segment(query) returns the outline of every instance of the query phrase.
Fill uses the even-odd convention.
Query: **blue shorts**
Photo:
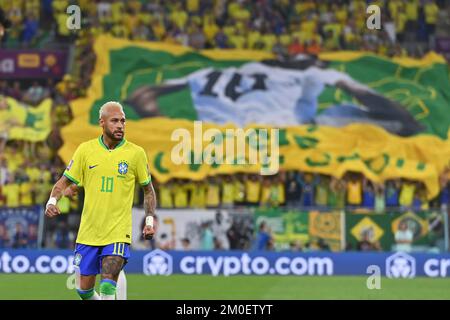
[[[80,269],[80,275],[96,275],[101,273],[102,264],[102,260],[104,256],[120,256],[124,258],[124,267],[127,262],[130,256],[130,245],[126,243],[113,243],[108,245],[102,246],[93,246],[81,244],[77,243],[75,250],[74,265]]]

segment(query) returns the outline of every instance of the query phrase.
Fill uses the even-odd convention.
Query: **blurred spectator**
[[[175,249],[175,241],[174,234],[172,234],[172,238],[170,240],[169,238],[167,234],[168,233],[162,233],[160,236],[160,240],[158,244],[158,248],[162,250],[171,250]]]
[[[0,248],[5,248],[9,247],[10,243],[10,239],[7,228],[2,224],[0,224]]]
[[[38,227],[36,224],[30,223],[28,226],[28,238],[27,247],[32,249],[36,249],[38,245]]]
[[[399,207],[399,192],[401,184],[399,180],[387,180],[385,184],[385,199],[386,207],[389,208],[395,208]]]
[[[259,204],[261,191],[261,176],[259,176],[255,174],[249,174],[245,179],[246,201],[248,205],[255,206]]]
[[[195,181],[191,184],[190,193],[190,207],[193,208],[205,208],[206,206],[206,192],[207,186],[205,185],[207,184],[202,181]]]
[[[230,247],[229,241],[227,236],[227,232],[231,225],[229,219],[226,219],[220,210],[218,210],[215,215],[215,219],[212,225],[212,229],[213,235],[216,240],[216,242],[215,249],[224,250],[228,250]]]
[[[347,204],[352,208],[359,207],[362,203],[362,179],[360,175],[361,174],[353,173],[349,173],[349,177],[347,183]]]
[[[67,223],[65,220],[59,220],[57,227],[53,235],[53,241],[56,248],[61,249],[69,249],[73,248],[74,241],[74,237],[73,233],[69,230]]]
[[[375,187],[375,212],[378,213],[384,213],[386,208],[385,197],[384,184],[382,183],[377,183],[379,184],[375,184],[374,189]]]
[[[270,242],[273,242],[273,239],[266,222],[262,221],[259,226],[259,230],[255,240],[254,249],[255,250],[267,250],[269,247]]]
[[[182,238],[181,240],[182,250],[187,251],[191,250],[191,244],[189,239],[187,238]]]
[[[6,199],[6,206],[10,208],[15,208],[19,207],[20,203],[20,187],[15,178],[14,175],[9,175],[8,181],[6,185],[3,186],[2,191]]]
[[[22,100],[22,95],[23,95],[19,81],[14,81],[12,87],[8,89],[7,95],[17,100]]]
[[[12,240],[12,248],[17,249],[24,249],[26,248],[28,243],[28,239],[27,235],[24,230],[22,224],[18,222],[15,226],[15,231]]]
[[[363,178],[363,192],[362,207],[373,210],[375,206],[375,191],[372,182],[367,179]]]
[[[303,251],[302,248],[301,244],[299,240],[294,240],[290,242],[289,246],[289,250],[295,252],[299,252]]]
[[[220,178],[218,177],[211,176],[207,178],[206,193],[206,207],[211,208],[216,208],[219,206],[220,202],[220,186],[219,188]]]
[[[346,196],[346,181],[344,180],[333,177],[331,178],[328,201],[328,205],[330,208],[343,209],[345,208]]]
[[[325,241],[323,238],[319,238],[317,241],[317,248],[321,251],[331,251],[329,244],[326,242]]]
[[[300,185],[302,189],[300,201],[301,206],[306,207],[306,208],[314,206],[314,193],[315,187],[318,183],[318,179],[315,179],[313,174],[309,173],[305,173],[303,176],[299,175],[299,179]]]
[[[174,189],[173,184],[173,180],[169,180],[167,183],[163,184],[159,184],[158,192],[159,196],[159,204],[161,208],[172,208],[174,207],[173,202],[173,193]]]
[[[26,47],[30,45],[30,44],[38,34],[39,23],[36,17],[32,14],[28,14],[27,19],[26,17],[24,24],[24,28],[21,37],[22,44],[26,46]]]
[[[235,189],[235,185],[231,176],[230,175],[226,175],[221,179],[222,183],[221,188],[222,192],[222,196],[221,203],[222,208],[230,208],[233,206],[234,202],[234,198],[235,192],[234,187]]]
[[[287,206],[292,207],[298,206],[300,201],[301,195],[301,186],[300,182],[298,178],[298,173],[295,171],[288,171],[286,177],[285,185],[286,195],[286,202]]]
[[[34,81],[32,85],[25,93],[23,98],[25,102],[26,102],[32,105],[36,105],[44,98],[45,94],[44,88],[36,81]]]
[[[210,222],[203,222],[201,226],[201,250],[213,250],[214,248],[214,237]]]
[[[400,206],[404,209],[412,208],[414,199],[414,197],[416,190],[416,183],[410,180],[404,179],[401,185],[401,189],[399,198],[399,202]]]
[[[398,251],[410,252],[412,248],[413,236],[413,232],[409,229],[407,224],[405,221],[401,221],[395,234],[396,248],[397,252]]]
[[[175,208],[186,208],[188,205],[188,188],[186,180],[182,179],[175,179],[174,182],[173,193],[174,191],[174,202]]]
[[[328,203],[329,190],[330,184],[330,180],[327,176],[323,175],[318,175],[317,178],[317,183],[315,187],[315,205],[319,207],[320,209],[324,209],[327,207]]]
[[[357,246],[357,251],[381,251],[381,248],[379,242],[371,240],[371,233],[367,230],[362,233],[362,238],[358,241]]]

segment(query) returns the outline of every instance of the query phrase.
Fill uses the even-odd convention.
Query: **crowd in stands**
[[[3,45],[9,47],[19,43],[21,47],[34,47],[42,38],[42,33],[48,34],[46,42],[54,40],[75,44],[75,57],[77,62],[71,71],[71,76],[64,79],[65,95],[68,100],[84,94],[90,83],[90,76],[95,63],[95,55],[92,49],[93,38],[101,34],[108,34],[114,37],[145,41],[161,41],[189,46],[195,49],[230,48],[262,50],[272,52],[281,59],[288,59],[299,54],[317,54],[324,51],[347,50],[364,50],[390,56],[421,56],[433,48],[436,35],[448,35],[450,22],[450,4],[448,0],[376,0],[372,1],[356,0],[310,0],[306,1],[284,0],[185,0],[159,0],[149,1],[99,0],[95,1],[83,0],[0,0],[0,6],[12,22],[12,26],[3,41]],[[371,4],[379,5],[381,15],[381,29],[368,30],[366,7]],[[67,7],[74,4],[81,8],[80,29],[69,30],[67,24]]]
[[[357,172],[350,172],[340,179],[322,174],[317,174],[294,171],[286,171],[273,176],[262,176],[255,174],[244,174],[216,176],[212,176],[200,181],[192,181],[184,179],[173,179],[164,184],[155,184],[159,198],[158,204],[162,208],[230,208],[244,206],[280,207],[326,210],[358,209],[380,213],[391,210],[426,210],[433,208],[448,207],[450,196],[450,187],[447,176],[443,174],[441,180],[441,192],[435,199],[428,201],[426,189],[423,183],[406,179],[389,180],[382,183],[373,183]]]
[[[41,2],[37,0],[1,0],[0,5],[6,12],[13,25],[9,37],[19,39],[21,43],[29,44],[38,36],[39,28],[51,27],[58,39],[74,39],[78,34],[69,30],[66,23],[67,17],[66,8],[72,4],[80,5],[82,15],[82,26],[94,35],[107,33],[117,37],[138,40],[162,41],[190,46],[196,49],[211,48],[242,48],[264,50],[283,55],[307,52],[316,54],[322,51],[349,49],[366,49],[389,55],[402,54],[401,49],[397,44],[409,41],[423,41],[432,45],[432,38],[436,33],[436,26],[441,18],[447,18],[448,1],[444,0],[378,0],[374,1],[354,0],[314,0],[305,1],[283,0],[213,0],[163,0],[146,1],[102,0],[92,1],[46,0]],[[371,4],[377,5],[381,8],[383,30],[369,31],[366,24],[366,7]],[[418,56],[424,52],[408,52]]]

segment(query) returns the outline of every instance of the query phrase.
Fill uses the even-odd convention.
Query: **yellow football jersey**
[[[101,246],[119,242],[131,243],[132,221],[132,206],[136,181],[143,187],[151,182],[151,178],[144,149],[124,139],[113,150],[109,150],[103,142],[102,137],[80,144],[64,173],[67,178],[78,185],[82,183],[85,190],[85,197],[80,226],[76,242],[82,244],[96,246]]]

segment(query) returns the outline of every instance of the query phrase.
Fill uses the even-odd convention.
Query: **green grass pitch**
[[[450,278],[438,279],[423,278],[409,279],[381,279],[381,289],[369,290],[366,285],[367,277],[345,276],[316,277],[274,276],[236,276],[226,277],[174,275],[170,276],[151,276],[128,274],[128,299],[163,300],[175,300],[179,299],[194,300],[223,299],[242,299],[263,300],[292,299],[298,300],[307,299],[450,299]],[[69,290],[66,285],[68,275],[6,274],[0,274],[0,299],[31,299],[58,300],[62,299],[79,300],[75,290]]]

